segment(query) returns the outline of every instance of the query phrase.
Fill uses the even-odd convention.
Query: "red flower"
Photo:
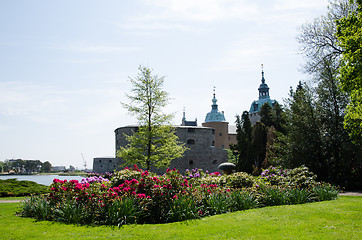
[[[146,195],[142,193],[141,194],[137,194],[137,196],[135,197],[140,198],[146,198]]]

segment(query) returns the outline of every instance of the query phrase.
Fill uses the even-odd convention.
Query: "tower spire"
[[[215,90],[216,87],[214,85],[213,90],[213,96],[212,103],[213,101],[211,112],[210,112],[206,115],[205,122],[214,122],[225,121],[225,118],[223,113],[218,111],[218,106],[216,97]]]

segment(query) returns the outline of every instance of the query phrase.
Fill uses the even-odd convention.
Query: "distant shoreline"
[[[53,173],[32,173],[28,174],[22,173],[18,174],[20,173],[14,174],[16,173],[0,173],[0,176],[33,176],[40,175],[38,176],[45,175],[51,175],[68,176],[84,176],[84,177],[88,176],[88,173],[86,172],[55,172]]]

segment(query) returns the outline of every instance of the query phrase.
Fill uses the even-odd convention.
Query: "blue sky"
[[[19,1],[0,1],[0,161],[13,158],[48,160],[54,165],[83,167],[82,152],[86,160],[88,169],[92,167],[93,157],[114,156],[114,130],[119,127],[135,123],[135,118],[129,115],[119,102],[126,102],[125,94],[130,92],[131,88],[128,78],[137,76],[139,65],[151,67],[158,76],[166,76],[164,88],[172,99],[165,111],[175,115],[174,124],[180,124],[184,107],[188,120],[198,119],[199,126],[204,120],[207,112],[211,110],[213,87],[215,86],[219,107],[229,123],[235,122],[235,115],[249,109],[252,101],[257,99],[261,75],[261,64],[264,64],[266,82],[269,86],[271,98],[283,103],[291,86],[295,87],[299,80],[308,80],[300,71],[303,60],[296,38],[300,25],[326,13],[328,0],[259,0],[255,1],[239,0],[176,0],[92,1],[88,0],[68,1],[23,0]]]

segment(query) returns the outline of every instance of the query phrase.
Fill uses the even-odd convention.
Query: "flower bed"
[[[242,172],[229,175],[222,175],[218,173],[210,173],[197,169],[186,171],[185,175],[180,174],[176,169],[169,170],[163,175],[159,176],[153,173],[139,169],[135,166],[132,170],[127,168],[112,175],[110,179],[99,176],[94,176],[84,179],[80,183],[76,180],[66,181],[55,179],[50,188],[50,193],[38,196],[33,196],[25,201],[22,205],[21,216],[79,224],[100,224],[120,226],[124,224],[139,223],[159,223],[179,221],[198,218],[211,215],[272,205],[295,204],[333,199],[337,197],[339,191],[334,187],[324,183],[315,182],[315,176],[305,168],[286,170],[271,168],[264,171],[260,177],[254,177]]]

